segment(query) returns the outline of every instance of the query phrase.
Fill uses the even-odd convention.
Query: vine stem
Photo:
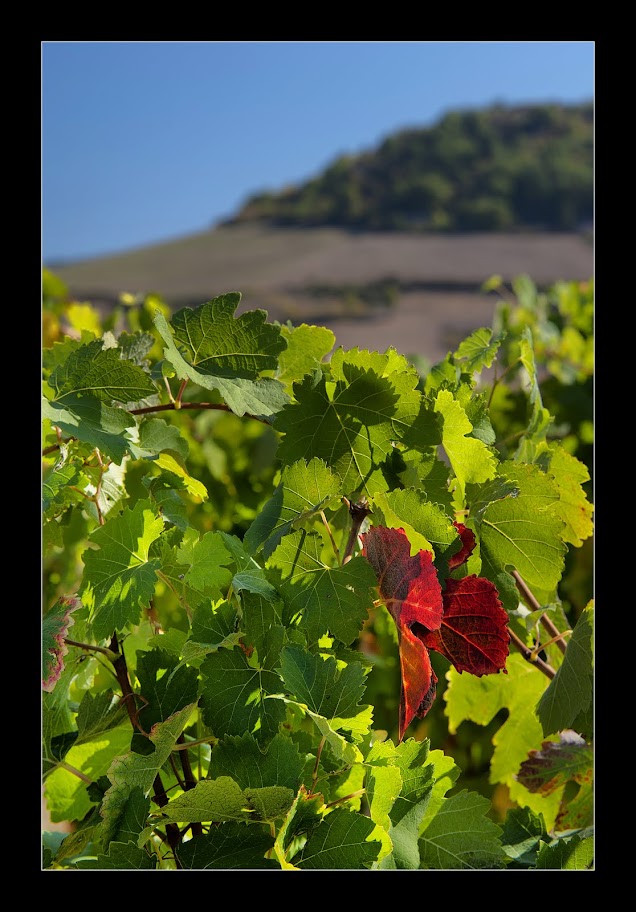
[[[65,641],[68,645],[83,649],[85,650],[98,652],[106,656],[113,665],[120,654],[114,652],[110,649],[90,644],[79,642],[65,637]]]
[[[534,655],[533,650],[525,645],[521,639],[510,629],[508,630],[510,638],[515,644],[525,660],[532,664],[544,673],[548,678],[553,679],[556,674],[555,669],[550,665],[539,657]]]
[[[177,399],[169,403],[142,407],[128,410],[129,414],[135,415],[139,415],[172,410],[220,410],[235,414],[228,405],[203,402],[181,402]],[[77,438],[70,436],[65,440],[49,446],[42,450],[42,457],[47,456],[60,449],[63,443],[67,443]],[[265,418],[248,413],[245,413],[242,417],[253,419],[271,427],[271,422]]]
[[[358,797],[366,793],[366,788],[362,788],[360,789],[326,804],[324,808],[328,808],[340,803],[348,800],[352,798]]]
[[[512,575],[515,580],[518,590],[534,611],[543,611],[543,608],[520,575],[517,570],[513,570]],[[540,622],[552,638],[551,642],[555,641],[561,652],[565,654],[567,648],[562,638],[567,633],[562,633],[545,613],[541,613]]]
[[[130,683],[125,655],[120,650],[116,631],[114,632],[110,644],[112,651],[118,655],[113,665],[122,693],[133,729],[142,731],[146,735],[138,721],[138,714],[134,700],[135,695]],[[174,856],[174,860],[177,868],[181,868],[176,852],[181,840],[178,826],[172,823],[166,823],[166,835]],[[162,808],[168,803],[169,799],[159,773],[157,773],[153,785],[155,803]]]

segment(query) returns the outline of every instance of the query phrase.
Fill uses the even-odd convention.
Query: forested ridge
[[[454,232],[535,230],[540,231],[569,231],[589,228],[593,218],[593,106],[591,102],[578,105],[551,104],[519,106],[495,105],[483,110],[460,110],[448,112],[434,126],[402,130],[385,138],[376,149],[356,155],[340,155],[320,174],[303,184],[252,195],[228,224],[258,221],[277,226],[337,226],[366,231],[382,230]]]

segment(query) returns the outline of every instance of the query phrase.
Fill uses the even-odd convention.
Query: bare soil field
[[[542,287],[560,280],[587,280],[593,276],[594,257],[591,242],[576,234],[498,234],[430,235],[395,232],[355,233],[337,229],[273,229],[256,224],[220,228],[120,254],[53,268],[78,300],[91,300],[107,308],[123,292],[160,294],[171,307],[195,306],[225,292],[240,291],[243,296],[240,310],[262,307],[272,319],[328,325],[336,334],[338,344],[384,350],[390,345],[407,354],[419,354],[434,362],[474,329],[491,323],[496,298],[479,292],[483,282],[495,273],[508,280],[525,273]],[[391,308],[351,308],[344,293],[347,288],[363,289],[377,283],[392,283],[397,291]],[[327,289],[327,296],[316,297],[315,288]]]

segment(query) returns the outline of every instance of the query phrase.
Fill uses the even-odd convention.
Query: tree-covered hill
[[[508,107],[499,104],[486,109],[449,112],[433,127],[403,130],[384,139],[377,149],[358,155],[341,155],[320,175],[299,186],[288,187],[279,192],[263,192],[249,198],[230,223],[257,221],[280,226],[339,226],[362,230],[441,231],[447,232],[537,230],[573,231],[591,224],[593,217],[593,107],[592,103],[571,106],[553,104]]]

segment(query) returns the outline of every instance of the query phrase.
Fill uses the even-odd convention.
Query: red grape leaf
[[[477,676],[496,673],[502,670],[506,673],[505,663],[509,650],[508,616],[499,599],[497,589],[490,580],[473,575],[457,580],[447,578],[445,591],[443,595],[444,611],[441,627],[433,631],[414,630],[427,648],[433,649],[445,656],[459,672],[466,671]]]
[[[403,529],[396,529],[377,526],[362,534],[363,549],[362,553],[368,560],[376,573],[380,595],[394,619],[398,627],[410,625],[417,621],[429,630],[434,630],[440,627],[443,611],[442,594],[435,567],[432,562],[433,555],[430,551],[422,550],[410,557],[410,543]]]
[[[405,731],[414,717],[424,718],[435,701],[437,677],[433,671],[428,650],[423,644],[422,640],[407,626],[399,628],[399,648],[401,671],[401,695],[399,713],[399,741],[402,741]]]
[[[474,550],[476,545],[476,540],[474,532],[466,527],[463,523],[455,522],[452,524],[457,530],[462,543],[462,547],[460,551],[450,557],[448,561],[449,570],[452,570],[466,562]]]
[[[441,588],[430,552],[422,549],[414,556],[410,556],[410,543],[403,529],[390,529],[383,527],[372,527],[368,532],[362,534],[363,554],[371,564],[378,580],[379,593],[395,621],[398,631],[401,672],[401,692],[399,722],[399,741],[415,715],[425,717],[435,699],[437,679],[432,669],[429,654],[420,637],[411,629],[414,624],[422,625],[427,631],[438,629],[442,621],[443,605]]]
[[[64,669],[64,657],[68,651],[65,640],[69,628],[75,623],[71,614],[83,605],[78,598],[69,596],[62,596],[51,610],[43,617],[41,629],[42,641],[42,689],[47,692],[52,692]]]

